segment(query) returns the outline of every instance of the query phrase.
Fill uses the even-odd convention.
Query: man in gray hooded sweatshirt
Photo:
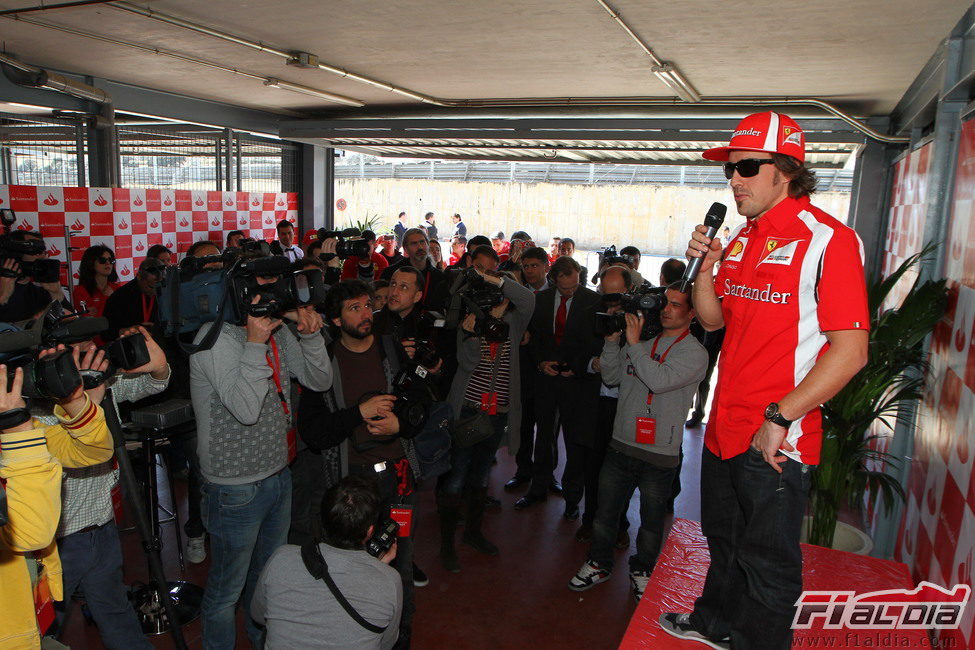
[[[599,477],[599,498],[589,557],[569,583],[570,590],[582,591],[608,579],[613,569],[613,552],[621,515],[626,509],[635,489],[639,487],[641,521],[637,539],[637,553],[630,558],[630,575],[635,598],[640,601],[660,551],[669,497],[683,437],[684,422],[708,363],[707,352],[688,331],[694,312],[690,297],[671,285],[663,295],[664,305],[660,313],[661,333],[649,340],[640,340],[644,315],[626,314],[625,344],[621,348],[619,331],[607,337],[599,360],[604,384],[620,386],[620,397],[611,441]]]

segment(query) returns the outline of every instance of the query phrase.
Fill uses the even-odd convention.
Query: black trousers
[[[730,634],[732,647],[738,650],[786,650],[792,646],[791,624],[795,613],[794,604],[802,593],[802,557],[799,544],[800,530],[809,492],[811,467],[791,460],[787,460],[780,475],[766,463],[760,453],[749,448],[747,452],[723,461],[706,448],[703,452],[701,486],[702,528],[707,538],[711,561],[702,595],[697,599],[691,619],[693,625],[712,639],[719,640]]]
[[[584,471],[585,489],[585,506],[582,522],[592,524],[598,508],[598,497],[599,477],[612,436],[614,423],[619,399],[600,395],[597,414],[597,424],[595,432],[595,445],[585,456]],[[625,521],[625,507],[622,515]]]
[[[521,392],[521,408],[520,441],[519,450],[516,455],[516,478],[531,479],[534,475],[534,455],[536,439],[536,429],[538,425],[538,417],[536,411],[535,393],[532,376],[527,378],[523,377]],[[558,449],[556,437],[552,437],[552,468],[558,465]],[[549,481],[551,482],[552,477],[550,472]]]

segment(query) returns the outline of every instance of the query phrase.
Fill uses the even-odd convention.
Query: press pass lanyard
[[[268,364],[272,371],[272,378],[276,387],[278,396],[281,402],[285,415],[290,415],[290,412],[282,385],[280,373],[281,367],[278,348],[273,337],[269,341],[271,352],[266,355]]]
[[[689,330],[685,330],[664,352],[658,361],[659,363],[663,364],[668,354],[673,347],[679,343],[689,334]],[[651,350],[651,358],[655,359],[656,349],[661,337],[658,336],[655,340]],[[654,394],[651,390],[648,395],[646,403],[649,410],[651,404],[654,396]]]

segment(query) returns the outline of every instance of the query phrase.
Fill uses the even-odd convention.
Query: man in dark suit
[[[538,425],[535,443],[532,484],[527,494],[516,502],[516,508],[523,509],[546,499],[554,464],[553,444],[561,424],[566,451],[566,464],[562,479],[566,504],[564,516],[571,521],[579,518],[579,503],[584,493],[584,461],[587,447],[591,447],[599,396],[600,376],[588,372],[589,363],[601,351],[601,339],[595,332],[595,314],[602,301],[597,293],[580,285],[580,265],[568,255],[555,260],[550,273],[550,287],[537,295],[535,311],[529,329],[538,371],[536,406]]]

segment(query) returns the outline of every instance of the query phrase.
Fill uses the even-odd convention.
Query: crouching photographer
[[[506,443],[513,455],[517,453],[520,440],[521,402],[519,353],[521,340],[531,319],[535,303],[534,292],[509,278],[480,270],[475,266],[463,272],[453,284],[452,306],[458,297],[466,312],[457,333],[458,370],[448,399],[457,418],[452,427],[451,470],[442,478],[437,495],[441,534],[440,558],[445,568],[453,573],[460,570],[455,545],[455,532],[462,506],[466,501],[466,514],[462,541],[484,554],[498,555],[498,548],[484,537],[481,528],[484,513],[488,473],[506,430],[510,433]]]
[[[422,400],[422,366],[412,362],[401,367],[401,348],[392,336],[373,334],[372,289],[365,283],[356,279],[342,281],[329,290],[324,303],[328,317],[339,333],[329,348],[333,381],[331,390],[320,393],[303,387],[298,412],[298,430],[303,441],[314,451],[339,447],[341,475],[363,476],[378,482],[382,514],[392,513],[400,524],[396,566],[403,583],[403,609],[398,647],[409,647],[413,610],[413,544],[417,499],[414,489],[420,467],[412,437],[418,433],[431,402]]]
[[[235,648],[236,639],[235,606],[242,596],[245,611],[249,606],[258,574],[274,550],[285,543],[290,522],[291,480],[288,464],[293,447],[289,382],[292,377],[313,390],[327,390],[331,384],[330,366],[321,332],[322,320],[313,308],[296,299],[302,285],[284,257],[249,257],[245,255],[224,272],[217,272],[212,285],[221,318],[199,328],[194,344],[201,348],[190,356],[190,387],[197,428],[200,469],[204,479],[202,513],[211,542],[211,566],[202,605],[203,636],[208,648]],[[247,616],[246,631],[253,645],[260,648],[262,633]],[[207,291],[205,273],[184,286],[186,291]],[[183,305],[198,304],[188,299]],[[293,324],[281,327],[285,319]]]
[[[0,490],[0,561],[0,608],[3,612],[3,624],[0,628],[0,648],[40,648],[40,635],[53,621],[53,600],[63,600],[60,559],[54,537],[61,515],[62,467],[81,467],[101,463],[111,458],[113,447],[103,412],[97,404],[101,396],[90,397],[85,391],[78,369],[101,369],[102,360],[90,355],[83,359],[61,347],[15,355],[25,332],[6,326],[0,337],[5,349],[4,364],[0,364],[0,477],[5,484]],[[54,399],[57,424],[49,426],[31,417],[24,396],[40,396]]]
[[[389,565],[398,555],[394,524],[385,527],[378,525],[382,512],[380,495],[375,480],[362,476],[348,476],[326,492],[320,512],[323,533],[321,539],[301,546],[287,545],[280,547],[269,560],[258,582],[250,610],[254,619],[267,627],[265,649],[270,650],[308,647],[311,638],[316,648],[389,650],[397,641],[403,605],[402,585],[399,574]]]

